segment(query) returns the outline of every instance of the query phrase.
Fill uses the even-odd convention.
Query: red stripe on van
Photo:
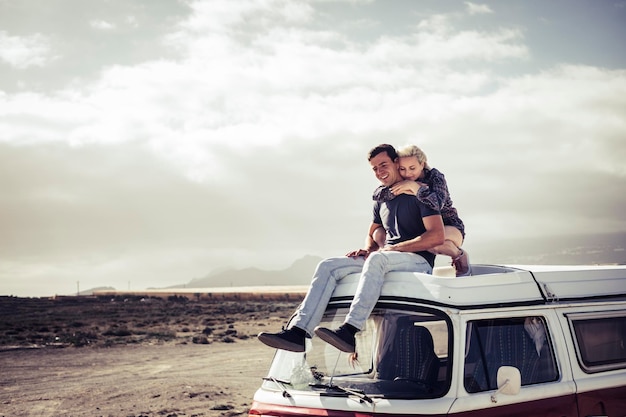
[[[499,406],[495,403],[493,407],[483,409],[467,411],[451,414],[449,416],[462,417],[478,416],[483,417],[578,417],[575,395],[573,394],[562,396]]]
[[[475,410],[470,410],[452,414],[403,414],[361,413],[346,411],[299,407],[282,406],[253,402],[249,415],[251,417],[265,416],[284,417],[318,416],[327,417],[442,417],[446,416],[465,417],[475,416],[486,417],[578,417],[578,411],[573,394],[559,397],[499,406],[495,404],[490,408]]]
[[[282,406],[262,403],[254,401],[249,412],[249,417],[266,416],[285,417],[308,416],[339,417],[370,417],[374,416],[413,417],[445,417],[445,414],[427,415],[417,414],[405,415],[366,413],[324,409],[301,407]]]
[[[581,416],[594,415],[604,415],[615,416],[626,415],[626,386],[612,388],[602,389],[586,392],[578,393],[578,402]]]

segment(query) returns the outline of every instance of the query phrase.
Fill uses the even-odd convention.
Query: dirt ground
[[[296,306],[298,302],[187,302],[160,300],[129,300],[112,302],[108,300],[65,300],[61,302],[38,301],[0,297],[0,416],[123,416],[127,417],[152,416],[231,416],[246,415],[256,391],[267,371],[274,352],[257,341],[255,336],[258,332],[279,330]]]

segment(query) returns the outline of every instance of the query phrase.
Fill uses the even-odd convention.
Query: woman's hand
[[[424,184],[415,181],[409,180],[405,180],[395,184],[390,188],[393,194],[396,195],[402,194],[417,195],[420,187]]]

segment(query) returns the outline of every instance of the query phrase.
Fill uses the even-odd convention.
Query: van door
[[[479,314],[468,314],[462,321],[464,328],[463,337],[465,347],[459,352],[462,356],[458,363],[463,363],[462,381],[458,381],[458,398],[451,409],[449,415],[459,416],[504,417],[553,417],[578,417],[574,385],[568,367],[565,378],[556,357],[567,358],[566,350],[562,348],[563,336],[559,329],[557,320],[553,311],[546,310],[541,316],[524,312],[494,312]],[[519,370],[521,378],[521,388],[518,394],[512,395],[496,393],[498,369],[503,366],[513,366]],[[549,319],[557,326],[553,330],[549,324]],[[560,342],[561,348],[554,349]]]
[[[567,342],[573,344],[576,354],[576,358],[572,357],[572,368],[577,387],[577,399],[580,416],[626,416],[626,310],[614,310],[615,306],[610,306],[603,311],[596,306],[592,308],[569,308],[565,314],[568,323],[563,327],[571,331],[571,339]]]

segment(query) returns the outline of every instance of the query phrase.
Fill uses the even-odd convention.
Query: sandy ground
[[[250,339],[229,344],[132,346],[91,349],[70,348],[62,349],[25,349],[0,352],[0,415],[4,417],[17,416],[222,416],[246,415],[254,394],[266,373],[274,351],[264,346],[254,338]]]
[[[160,301],[117,303],[70,299],[57,301],[4,298],[0,300],[0,416],[122,416],[126,417],[153,416],[246,416],[256,390],[266,375],[275,351],[255,339],[259,331],[278,331],[297,304],[272,302],[243,303],[239,302],[185,303]]]

